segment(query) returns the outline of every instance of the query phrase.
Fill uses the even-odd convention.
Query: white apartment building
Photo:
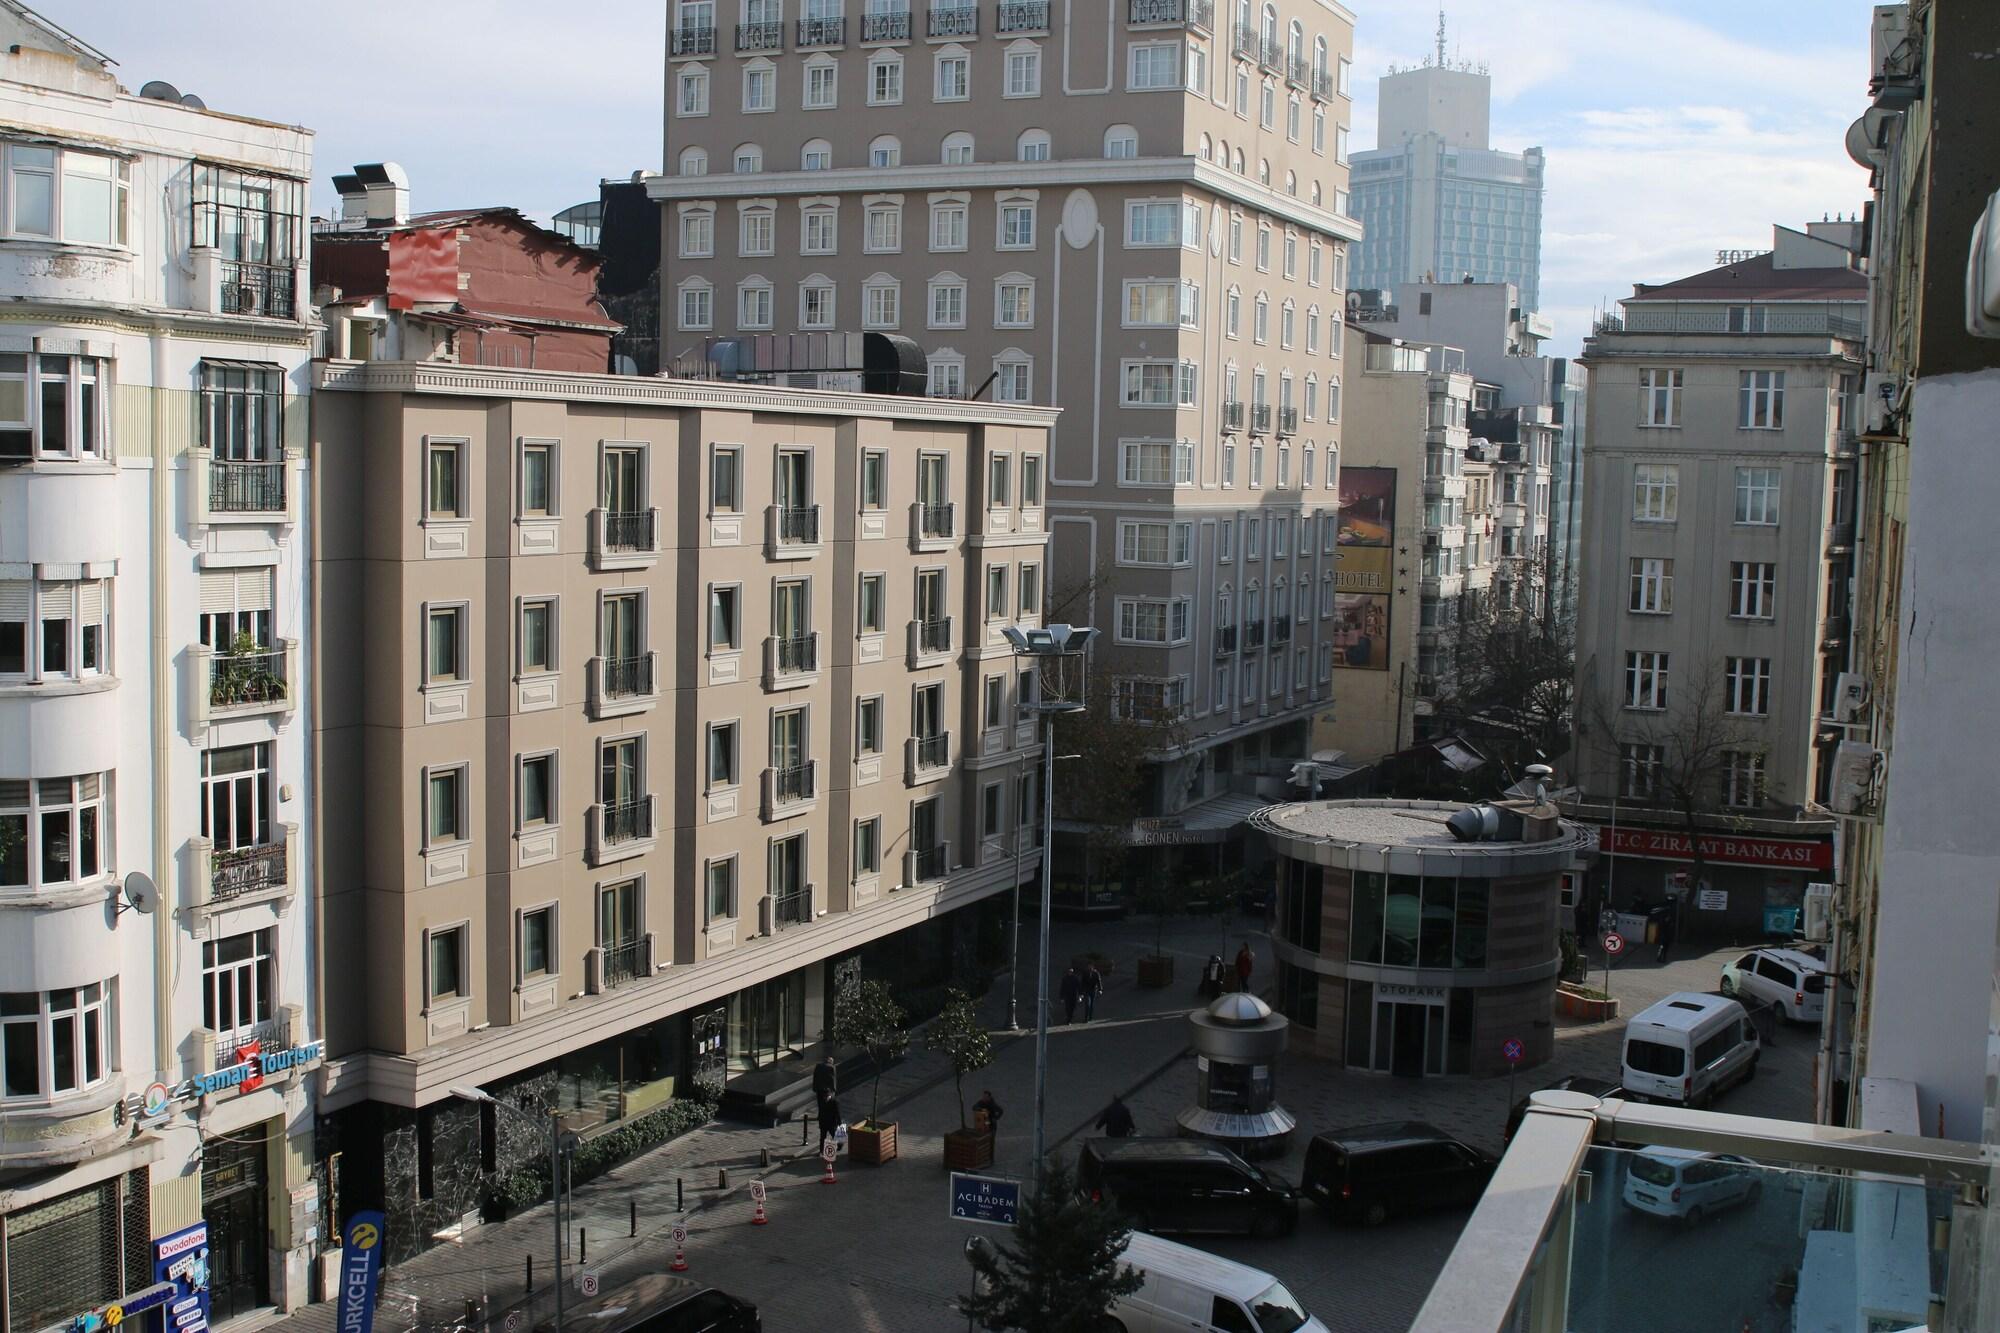
[[[1305,750],[1308,720],[1331,699],[1333,620],[1313,593],[1331,569],[1339,447],[1347,253],[1360,233],[1346,196],[1352,13],[1331,0],[1104,0],[1066,9],[1043,0],[915,5],[905,0],[744,0],[733,13],[707,0],[677,0],[670,19],[665,172],[647,182],[663,213],[662,364],[711,337],[863,329],[897,333],[923,346],[932,394],[1059,405],[1050,466],[1051,616],[1101,628],[1118,707],[1133,718],[1181,723],[1155,775],[1148,814],[1172,817]],[[1246,804],[1221,824],[1239,846]]]
[[[319,980],[311,967],[314,914],[305,886],[309,716],[299,665],[311,632],[304,610],[304,405],[310,339],[303,234],[310,132],[206,110],[162,83],[125,91],[101,53],[10,0],[0,6],[0,288],[10,296],[0,330],[0,1071],[0,1329],[16,1333],[64,1324],[154,1283],[171,1258],[207,1255],[206,1314],[215,1321],[303,1300],[318,1216],[310,1212],[312,1109],[302,1073],[318,1058]]]

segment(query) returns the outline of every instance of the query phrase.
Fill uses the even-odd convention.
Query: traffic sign
[[[1520,1063],[1524,1056],[1524,1047],[1519,1038],[1509,1038],[1503,1043],[1502,1052],[1504,1060],[1511,1065]]]
[[[1001,1225],[1015,1226],[1020,1206],[1021,1186],[1018,1180],[980,1176],[955,1172],[950,1177],[949,1214],[953,1219]]]
[[[676,1224],[671,1230],[671,1238],[677,1246],[684,1245],[687,1239],[688,1233],[685,1225]]]
[[[838,1149],[837,1143],[831,1136],[821,1143],[819,1154],[822,1160],[830,1164],[835,1160]]]
[[[577,1284],[580,1294],[586,1297],[595,1297],[599,1292],[599,1276],[595,1271],[585,1270],[578,1275]]]
[[[765,1183],[761,1181],[752,1181],[749,1187],[750,1198],[756,1203],[764,1203],[767,1198],[767,1191]]]
[[[1621,953],[1626,946],[1623,937],[1614,931],[1606,934],[1602,942],[1606,954],[1614,957]]]
[[[521,1326],[521,1315],[519,1311],[509,1311],[503,1322],[504,1333],[517,1333]]]

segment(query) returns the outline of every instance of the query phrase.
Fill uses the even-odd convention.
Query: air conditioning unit
[[[1820,882],[1808,884],[1804,897],[1802,924],[1802,938],[1808,942],[1827,943],[1831,936],[1833,884]]]
[[[1856,673],[1842,672],[1837,675],[1831,709],[1831,721],[1844,725],[1856,723],[1870,701],[1871,689],[1868,679]]]
[[[1875,785],[1882,758],[1880,751],[1862,742],[1842,741],[1835,752],[1831,777],[1829,805],[1836,813],[1853,816],[1868,816],[1874,813]]]

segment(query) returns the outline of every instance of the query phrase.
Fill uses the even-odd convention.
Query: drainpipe
[[[169,678],[171,656],[167,563],[173,519],[167,431],[167,334],[157,327],[151,333],[151,527],[149,627],[152,643],[151,697],[152,873],[164,896],[163,910],[153,912],[155,1068],[164,1071],[172,1069],[173,1035],[174,933],[178,895],[173,892],[172,855],[168,843],[170,733],[173,717]]]

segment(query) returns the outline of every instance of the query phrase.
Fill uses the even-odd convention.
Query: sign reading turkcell
[[[381,1211],[363,1210],[351,1216],[344,1231],[337,1292],[337,1333],[371,1333],[382,1258],[385,1216]]]
[[[960,1220],[1010,1226],[1016,1224],[1020,1202],[1021,1186],[1019,1181],[953,1172],[950,1178],[950,1217]]]

